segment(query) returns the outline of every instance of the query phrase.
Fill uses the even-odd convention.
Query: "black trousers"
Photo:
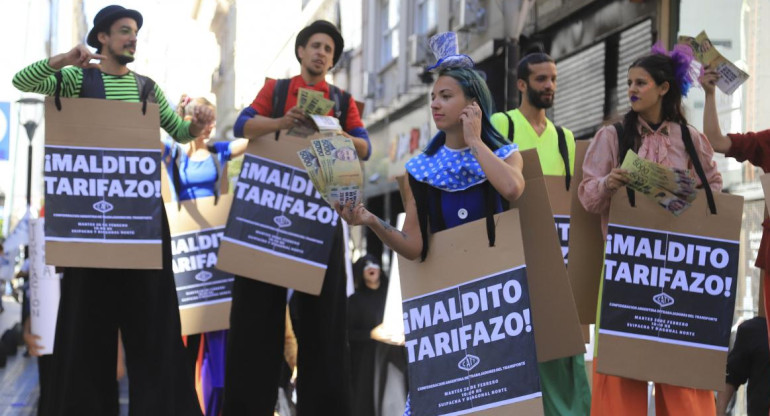
[[[61,284],[61,293],[50,382],[42,393],[47,415],[117,415],[119,409],[116,377],[118,328],[120,328],[125,351],[126,367],[129,380],[129,415],[202,415],[194,387],[194,379],[186,364],[175,285],[171,265],[171,251],[168,221],[163,210],[162,229],[163,270],[151,270],[66,268]]]
[[[236,276],[234,283],[229,335],[227,347],[223,416],[272,416],[276,402],[283,359],[287,288]],[[297,411],[299,416],[346,416],[351,414],[349,407],[350,382],[349,373],[350,369],[346,327],[346,314],[347,304],[342,232],[339,226],[336,231],[321,294],[316,296],[295,292],[293,299],[297,320],[294,327],[298,345]]]

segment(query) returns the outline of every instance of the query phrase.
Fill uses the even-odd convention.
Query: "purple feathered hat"
[[[661,41],[658,41],[652,46],[651,53],[665,55],[671,58],[674,62],[675,78],[679,84],[682,95],[686,97],[690,88],[698,78],[703,69],[698,65],[693,52],[689,45],[681,44],[676,44],[670,52],[666,50]]]

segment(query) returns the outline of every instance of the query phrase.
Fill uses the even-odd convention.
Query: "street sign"
[[[10,102],[0,102],[0,161],[5,160],[9,160],[9,153],[10,131],[9,127],[10,113]]]

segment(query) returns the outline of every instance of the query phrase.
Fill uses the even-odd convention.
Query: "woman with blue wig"
[[[483,77],[473,69],[473,61],[467,56],[457,54],[457,41],[454,33],[448,32],[434,36],[431,40],[431,47],[439,60],[431,69],[439,74],[431,93],[431,108],[434,121],[439,131],[420,155],[407,162],[408,183],[404,190],[405,224],[400,231],[371,213],[361,204],[336,207],[341,217],[351,225],[366,225],[390,248],[410,260],[425,259],[428,254],[428,235],[483,218],[487,219],[487,232],[490,245],[494,245],[495,231],[493,215],[503,210],[504,202],[517,200],[524,190],[523,163],[516,144],[509,144],[489,122],[494,110],[490,92]],[[407,400],[406,416],[410,414],[409,404]]]

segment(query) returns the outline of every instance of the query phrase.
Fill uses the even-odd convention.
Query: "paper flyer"
[[[692,49],[697,61],[714,69],[721,75],[717,83],[717,87],[726,94],[730,95],[742,84],[749,78],[749,75],[743,71],[734,64],[721,55],[711,42],[704,30],[695,37],[683,36],[678,37],[678,43],[689,45]]]

